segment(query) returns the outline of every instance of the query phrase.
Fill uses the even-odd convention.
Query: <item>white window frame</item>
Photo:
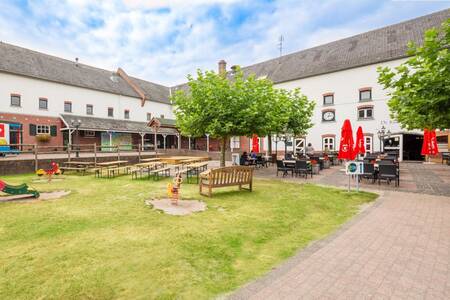
[[[238,136],[233,136],[230,140],[230,148],[235,149],[239,149],[240,147],[240,137]]]
[[[358,108],[358,120],[370,120],[374,118],[374,108],[372,107],[361,107],[363,108]],[[362,118],[360,115],[360,111],[362,111],[364,112],[364,116]],[[370,109],[371,113],[372,111],[371,116],[366,116],[368,115],[367,113]]]
[[[327,151],[335,151],[335,137],[323,137],[322,140],[322,151],[326,151],[324,150],[328,147]],[[330,149],[330,145],[332,146]]]
[[[97,136],[95,135],[95,131],[89,130],[85,130],[84,133],[84,137],[88,137],[89,138]]]
[[[325,106],[329,106],[334,105],[334,94],[330,94],[332,95],[324,95],[323,98],[323,105]],[[330,99],[331,97],[331,103],[327,103],[326,100],[326,99]]]
[[[151,113],[147,113],[147,121],[151,121],[152,118],[152,114]]]
[[[44,98],[39,98],[38,103],[38,108],[41,110],[48,110],[48,99]],[[42,100],[42,103],[46,103],[45,107],[41,107],[41,102]]]
[[[50,134],[51,130],[50,132],[50,125],[36,125],[36,133],[37,135],[44,134]]]
[[[64,112],[68,113],[72,113],[72,102],[70,101],[65,101],[64,104]],[[70,108],[67,111],[66,108]],[[67,104],[67,107],[66,106]]]
[[[371,136],[366,136],[368,135],[364,136],[364,144],[366,152],[371,153],[373,152],[373,137]]]

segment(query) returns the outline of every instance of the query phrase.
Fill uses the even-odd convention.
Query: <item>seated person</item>
[[[309,157],[314,156],[314,151],[315,151],[311,143],[308,143],[308,145],[305,150],[306,150],[306,153]]]
[[[286,152],[285,159],[286,160],[293,160],[294,159],[292,153],[293,152],[288,152],[287,154]]]
[[[252,150],[250,154],[250,157],[254,159],[256,159],[257,155],[253,150]]]
[[[240,165],[248,165],[248,156],[247,152],[243,152],[243,153],[240,158]]]

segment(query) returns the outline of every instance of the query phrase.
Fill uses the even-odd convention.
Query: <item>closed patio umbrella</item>
[[[341,129],[341,136],[338,157],[339,159],[352,160],[355,158],[356,154],[354,151],[354,143],[351,124],[349,120],[347,119],[346,119],[343,124],[342,128]]]
[[[256,153],[259,153],[259,140],[257,135],[253,135],[252,140],[252,151]]]
[[[365,148],[363,131],[361,126],[359,126],[356,135],[356,141],[354,151],[355,155],[361,154],[365,154]]]
[[[428,155],[436,155],[438,152],[438,147],[436,138],[436,134],[435,130],[424,129],[424,136],[421,154],[425,156]]]

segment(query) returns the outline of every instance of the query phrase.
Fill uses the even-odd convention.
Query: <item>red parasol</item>
[[[257,135],[253,135],[252,138],[252,151],[256,153],[259,153],[259,140]]]
[[[438,152],[438,147],[436,138],[436,134],[435,130],[432,130],[424,129],[424,138],[421,153],[423,155],[436,155]]]
[[[356,135],[356,141],[355,145],[354,152],[356,155],[361,154],[365,154],[365,147],[363,131],[361,126],[359,126]]]
[[[341,135],[339,151],[338,156],[339,159],[353,160],[355,158],[356,154],[353,149],[354,145],[353,137],[352,133],[352,129],[350,121],[346,119],[341,129]]]

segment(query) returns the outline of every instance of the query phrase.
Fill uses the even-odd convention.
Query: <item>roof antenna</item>
[[[279,50],[279,56],[281,59],[281,57],[283,53],[283,45],[284,39],[283,35],[280,35],[279,40],[278,46]]]

